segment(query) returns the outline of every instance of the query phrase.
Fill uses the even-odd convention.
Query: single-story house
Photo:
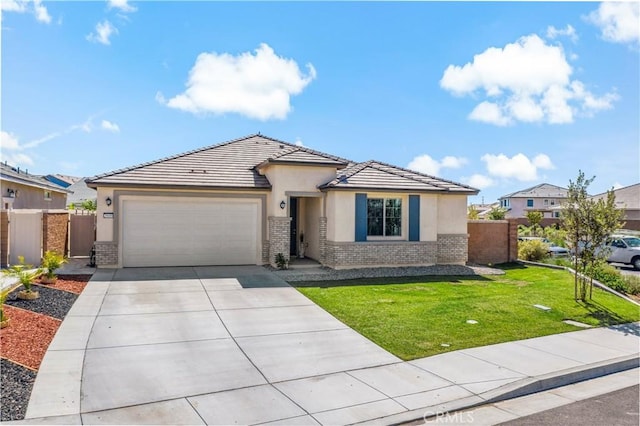
[[[478,189],[375,161],[359,163],[257,134],[93,177],[86,182],[88,186],[97,189],[97,218],[96,263],[102,267],[177,266],[248,264],[275,264],[275,257],[281,253],[288,259],[304,250],[304,255],[332,268],[351,268],[373,266],[464,264],[467,260],[467,196],[478,194]]]
[[[86,182],[87,178],[81,178],[67,188],[71,192],[67,198],[67,208],[73,207],[77,209],[80,209],[84,201],[95,201],[97,196],[96,190],[87,186]]]
[[[14,167],[5,163],[0,163],[0,192],[2,195],[2,204],[0,210],[25,209],[44,209],[48,210],[61,209],[65,209],[68,190],[47,180],[40,176],[29,174],[27,170],[22,170],[18,167]]]

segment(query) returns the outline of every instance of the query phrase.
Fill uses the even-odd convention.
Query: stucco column
[[[272,266],[276,267],[275,258],[278,253],[282,253],[287,261],[290,259],[290,229],[291,217],[282,217],[268,216],[269,240],[269,262]]]

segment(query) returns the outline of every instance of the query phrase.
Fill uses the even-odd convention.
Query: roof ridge
[[[565,190],[568,190],[568,188],[563,187],[546,182],[545,182],[538,184],[531,187],[516,191],[513,192],[499,197],[499,199],[512,197],[516,194],[520,193],[529,192],[544,185],[548,185],[557,188]]]
[[[175,159],[211,149],[216,148],[252,138],[257,136],[276,141],[275,139],[264,136],[259,133],[255,133],[247,136],[234,139],[195,149],[181,153],[142,163],[132,166],[114,170],[88,178],[88,182],[126,172],[166,161]]]

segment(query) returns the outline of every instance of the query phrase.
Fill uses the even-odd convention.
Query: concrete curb
[[[401,413],[376,420],[363,422],[361,424],[379,423],[382,419],[387,425],[397,425],[424,419],[426,413],[432,414],[425,418],[434,417],[439,414],[467,409],[548,390],[636,368],[640,367],[640,356],[636,354],[622,357],[615,359],[572,368],[536,377],[528,377],[487,392],[438,405],[426,407]]]

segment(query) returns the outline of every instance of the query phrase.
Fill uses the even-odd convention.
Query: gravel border
[[[12,306],[47,315],[60,320],[64,319],[79,295],[66,291],[52,288],[41,285],[32,285],[32,291],[38,291],[40,296],[38,299],[30,300],[22,300],[17,298],[18,292],[25,289],[21,285],[7,296],[6,304]]]
[[[421,276],[463,276],[486,275],[502,275],[506,272],[502,270],[485,266],[473,265],[434,265],[423,267],[391,267],[369,268],[347,269],[338,270],[325,267],[299,269],[279,270],[269,266],[268,268],[287,282],[333,281],[358,279],[367,278],[387,278]]]
[[[22,420],[26,414],[27,406],[35,379],[37,372],[5,359],[0,359],[1,379],[2,385],[0,388],[0,421]]]

